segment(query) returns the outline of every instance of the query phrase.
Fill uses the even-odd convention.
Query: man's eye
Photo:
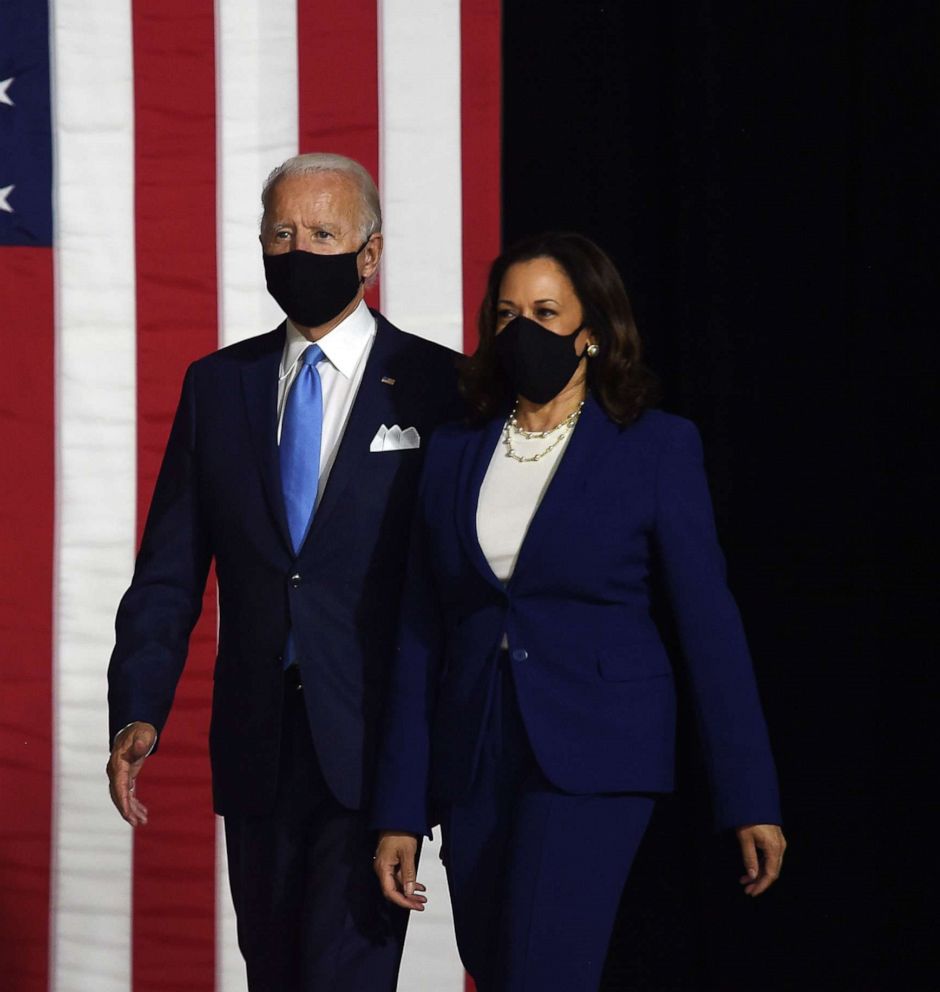
[[[320,240],[326,240],[333,237],[332,232],[327,231],[323,230],[319,230],[315,232],[315,237]]]
[[[286,240],[290,238],[291,232],[287,230],[278,230],[274,232],[274,236],[276,240]]]

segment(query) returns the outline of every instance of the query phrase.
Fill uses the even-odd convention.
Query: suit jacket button
[[[289,579],[290,583],[293,588],[298,588],[301,584],[302,578],[300,573],[296,573],[291,575]]]
[[[525,661],[528,657],[528,652],[524,649],[519,648],[513,650],[512,655],[513,660],[518,661]]]

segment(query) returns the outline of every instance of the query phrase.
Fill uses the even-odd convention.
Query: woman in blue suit
[[[716,826],[736,830],[744,861],[743,890],[754,897],[767,889],[779,874],[784,848],[774,767],[741,620],[725,580],[697,431],[690,422],[649,408],[652,390],[627,296],[613,264],[593,242],[560,232],[522,242],[495,260],[481,310],[479,348],[464,370],[462,387],[474,419],[434,434],[427,456],[413,534],[398,655],[390,683],[387,730],[379,764],[373,822],[382,831],[374,864],[387,898],[398,906],[420,911],[426,898],[414,872],[418,841],[439,819],[459,951],[481,992],[597,990],[623,885],[658,795],[672,791],[676,704],[673,671],[650,611],[650,573],[658,566],[669,590],[708,771]]]

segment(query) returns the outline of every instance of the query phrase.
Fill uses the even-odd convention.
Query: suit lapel
[[[501,590],[505,587],[493,572],[480,546],[477,527],[477,514],[482,484],[505,422],[505,417],[496,417],[472,435],[465,447],[459,469],[457,489],[457,527],[466,553],[486,581]]]
[[[267,499],[282,538],[288,549],[292,551],[282,492],[277,443],[277,409],[278,375],[285,338],[285,324],[270,333],[270,344],[257,359],[242,367],[242,387],[253,445]]]
[[[394,402],[394,386],[381,381],[393,370],[389,364],[395,354],[399,332],[380,315],[376,313],[377,328],[375,337],[324,492],[305,540],[305,545],[320,530],[326,526],[330,516],[341,501],[342,495],[368,455],[370,443],[380,425],[392,426],[397,420]]]
[[[524,581],[527,571],[537,559],[537,553],[541,544],[556,534],[563,535],[563,540],[570,540],[576,534],[578,516],[588,511],[582,497],[590,479],[596,476],[613,446],[614,436],[618,429],[590,394],[585,403],[582,413],[553,476],[533,517],[521,546],[515,569],[508,585],[512,588]]]

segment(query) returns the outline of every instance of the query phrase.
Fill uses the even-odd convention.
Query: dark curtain
[[[604,989],[912,989],[931,986],[917,971],[937,918],[925,890],[935,846],[920,825],[934,801],[936,773],[928,768],[932,616],[930,525],[937,506],[928,495],[933,455],[928,419],[933,373],[935,267],[927,252],[935,222],[940,4],[923,2],[615,3],[513,0],[504,4],[504,240],[549,228],[579,229],[608,250],[623,274],[653,366],[664,382],[664,407],[693,419],[702,431],[729,577],[745,618],[779,767],[790,850],[782,882],[757,901],[738,892],[739,859],[732,838],[713,835],[693,733],[683,721],[679,797],[661,805],[626,891],[609,957]]]

